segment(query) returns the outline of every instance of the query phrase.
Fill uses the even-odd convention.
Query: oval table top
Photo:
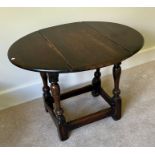
[[[126,59],[134,54],[140,50],[143,46],[144,40],[141,34],[135,30],[127,26],[115,23],[107,22],[77,22],[56,26],[55,26],[37,31],[25,36],[14,43],[10,48],[8,54],[9,60],[15,65],[21,68],[33,71],[43,72],[55,72],[62,73],[71,72],[82,71],[99,68],[107,66],[118,63]]]

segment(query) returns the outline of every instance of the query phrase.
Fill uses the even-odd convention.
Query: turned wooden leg
[[[46,109],[46,104],[47,104],[53,109],[52,97],[50,93],[50,87],[48,86],[47,75],[45,72],[40,72],[41,77],[43,82],[43,89],[42,87],[43,92],[43,96],[45,108],[46,112],[48,112],[47,107]]]
[[[101,81],[100,77],[101,75],[99,67],[98,70],[97,68],[95,74],[94,72],[94,77],[92,81],[92,95],[95,97],[99,95],[100,95],[101,85]]]
[[[54,111],[57,121],[57,127],[60,139],[62,140],[66,140],[68,137],[68,131],[66,122],[65,118],[63,114],[63,110],[60,104],[60,90],[58,82],[57,84],[58,80],[58,74],[56,73],[49,73],[49,80],[51,84],[51,87],[50,87],[54,101]]]
[[[121,69],[120,64],[122,63],[117,63],[119,64],[115,64],[113,68],[113,72],[114,84],[113,94],[112,103],[113,101],[112,106],[113,111],[112,114],[113,112],[112,116],[114,120],[119,120],[121,117],[121,100],[120,93],[119,84],[121,72]]]

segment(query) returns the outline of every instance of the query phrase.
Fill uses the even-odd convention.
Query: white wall
[[[41,96],[40,86],[41,87],[40,81],[41,82],[39,75],[36,73],[20,69],[14,66],[8,61],[7,54],[8,49],[11,44],[18,39],[23,36],[33,31],[51,26],[70,22],[79,21],[108,21],[121,23],[132,27],[136,29],[144,35],[145,41],[145,45],[143,49],[147,52],[150,49],[154,49],[155,45],[155,23],[154,19],[155,15],[155,8],[0,8],[0,22],[1,20],[0,29],[0,71],[1,75],[0,78],[0,109],[4,108],[8,106],[16,104]],[[89,81],[94,72],[86,72],[78,74],[62,75],[60,78],[60,83],[64,89],[78,84],[79,82],[82,83]],[[137,61],[135,58],[130,64],[134,65]],[[105,69],[104,74],[109,73],[109,69]],[[152,55],[146,60],[148,61],[153,59]],[[124,67],[130,67],[129,63],[126,63]],[[143,61],[140,62],[143,63]]]

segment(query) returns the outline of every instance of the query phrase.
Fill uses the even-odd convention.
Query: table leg
[[[52,94],[52,96],[54,100],[54,111],[57,122],[57,127],[59,135],[61,140],[66,140],[68,137],[68,131],[67,124],[65,118],[63,114],[63,110],[60,104],[60,88],[58,82],[58,74],[56,73],[49,73],[49,82],[51,83],[51,87],[50,87]]]
[[[114,120],[119,120],[121,117],[121,100],[120,93],[119,84],[121,72],[121,69],[120,64],[122,63],[117,63],[119,64],[115,64],[113,68],[113,72],[114,86],[113,92],[112,103],[113,101],[112,106],[113,112],[112,116]]]
[[[47,107],[46,109],[46,104],[47,104],[53,109],[52,97],[50,93],[50,87],[48,86],[47,75],[45,72],[40,72],[40,75],[42,79],[43,85],[43,89],[42,87],[43,92],[43,96],[45,108],[46,112],[48,112]]]
[[[100,95],[101,85],[101,81],[100,77],[101,75],[99,67],[98,70],[97,68],[94,74],[94,77],[92,81],[92,95],[95,97]]]

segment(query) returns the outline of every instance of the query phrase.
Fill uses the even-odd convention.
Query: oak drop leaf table
[[[120,66],[121,62],[139,51],[143,47],[144,40],[141,34],[135,30],[127,26],[115,23],[107,22],[76,22],[52,27],[40,30],[32,33],[16,41],[10,48],[8,54],[9,60],[15,65],[21,68],[33,71],[40,72],[43,83],[43,94],[45,109],[52,117],[57,127],[59,135],[61,140],[67,140],[69,131],[84,125],[104,118],[111,115],[114,120],[119,120],[121,117],[121,101],[119,85],[121,70]],[[94,97],[100,95],[101,95],[110,106],[110,108],[104,109],[89,115],[67,122],[64,116],[60,101],[90,91]],[[64,73],[78,72],[96,69],[91,85],[62,94],[61,95],[58,80],[59,74]],[[113,95],[111,98],[101,87],[100,68],[113,65],[113,74],[114,84]],[[51,84],[49,88],[48,84],[48,80]]]

